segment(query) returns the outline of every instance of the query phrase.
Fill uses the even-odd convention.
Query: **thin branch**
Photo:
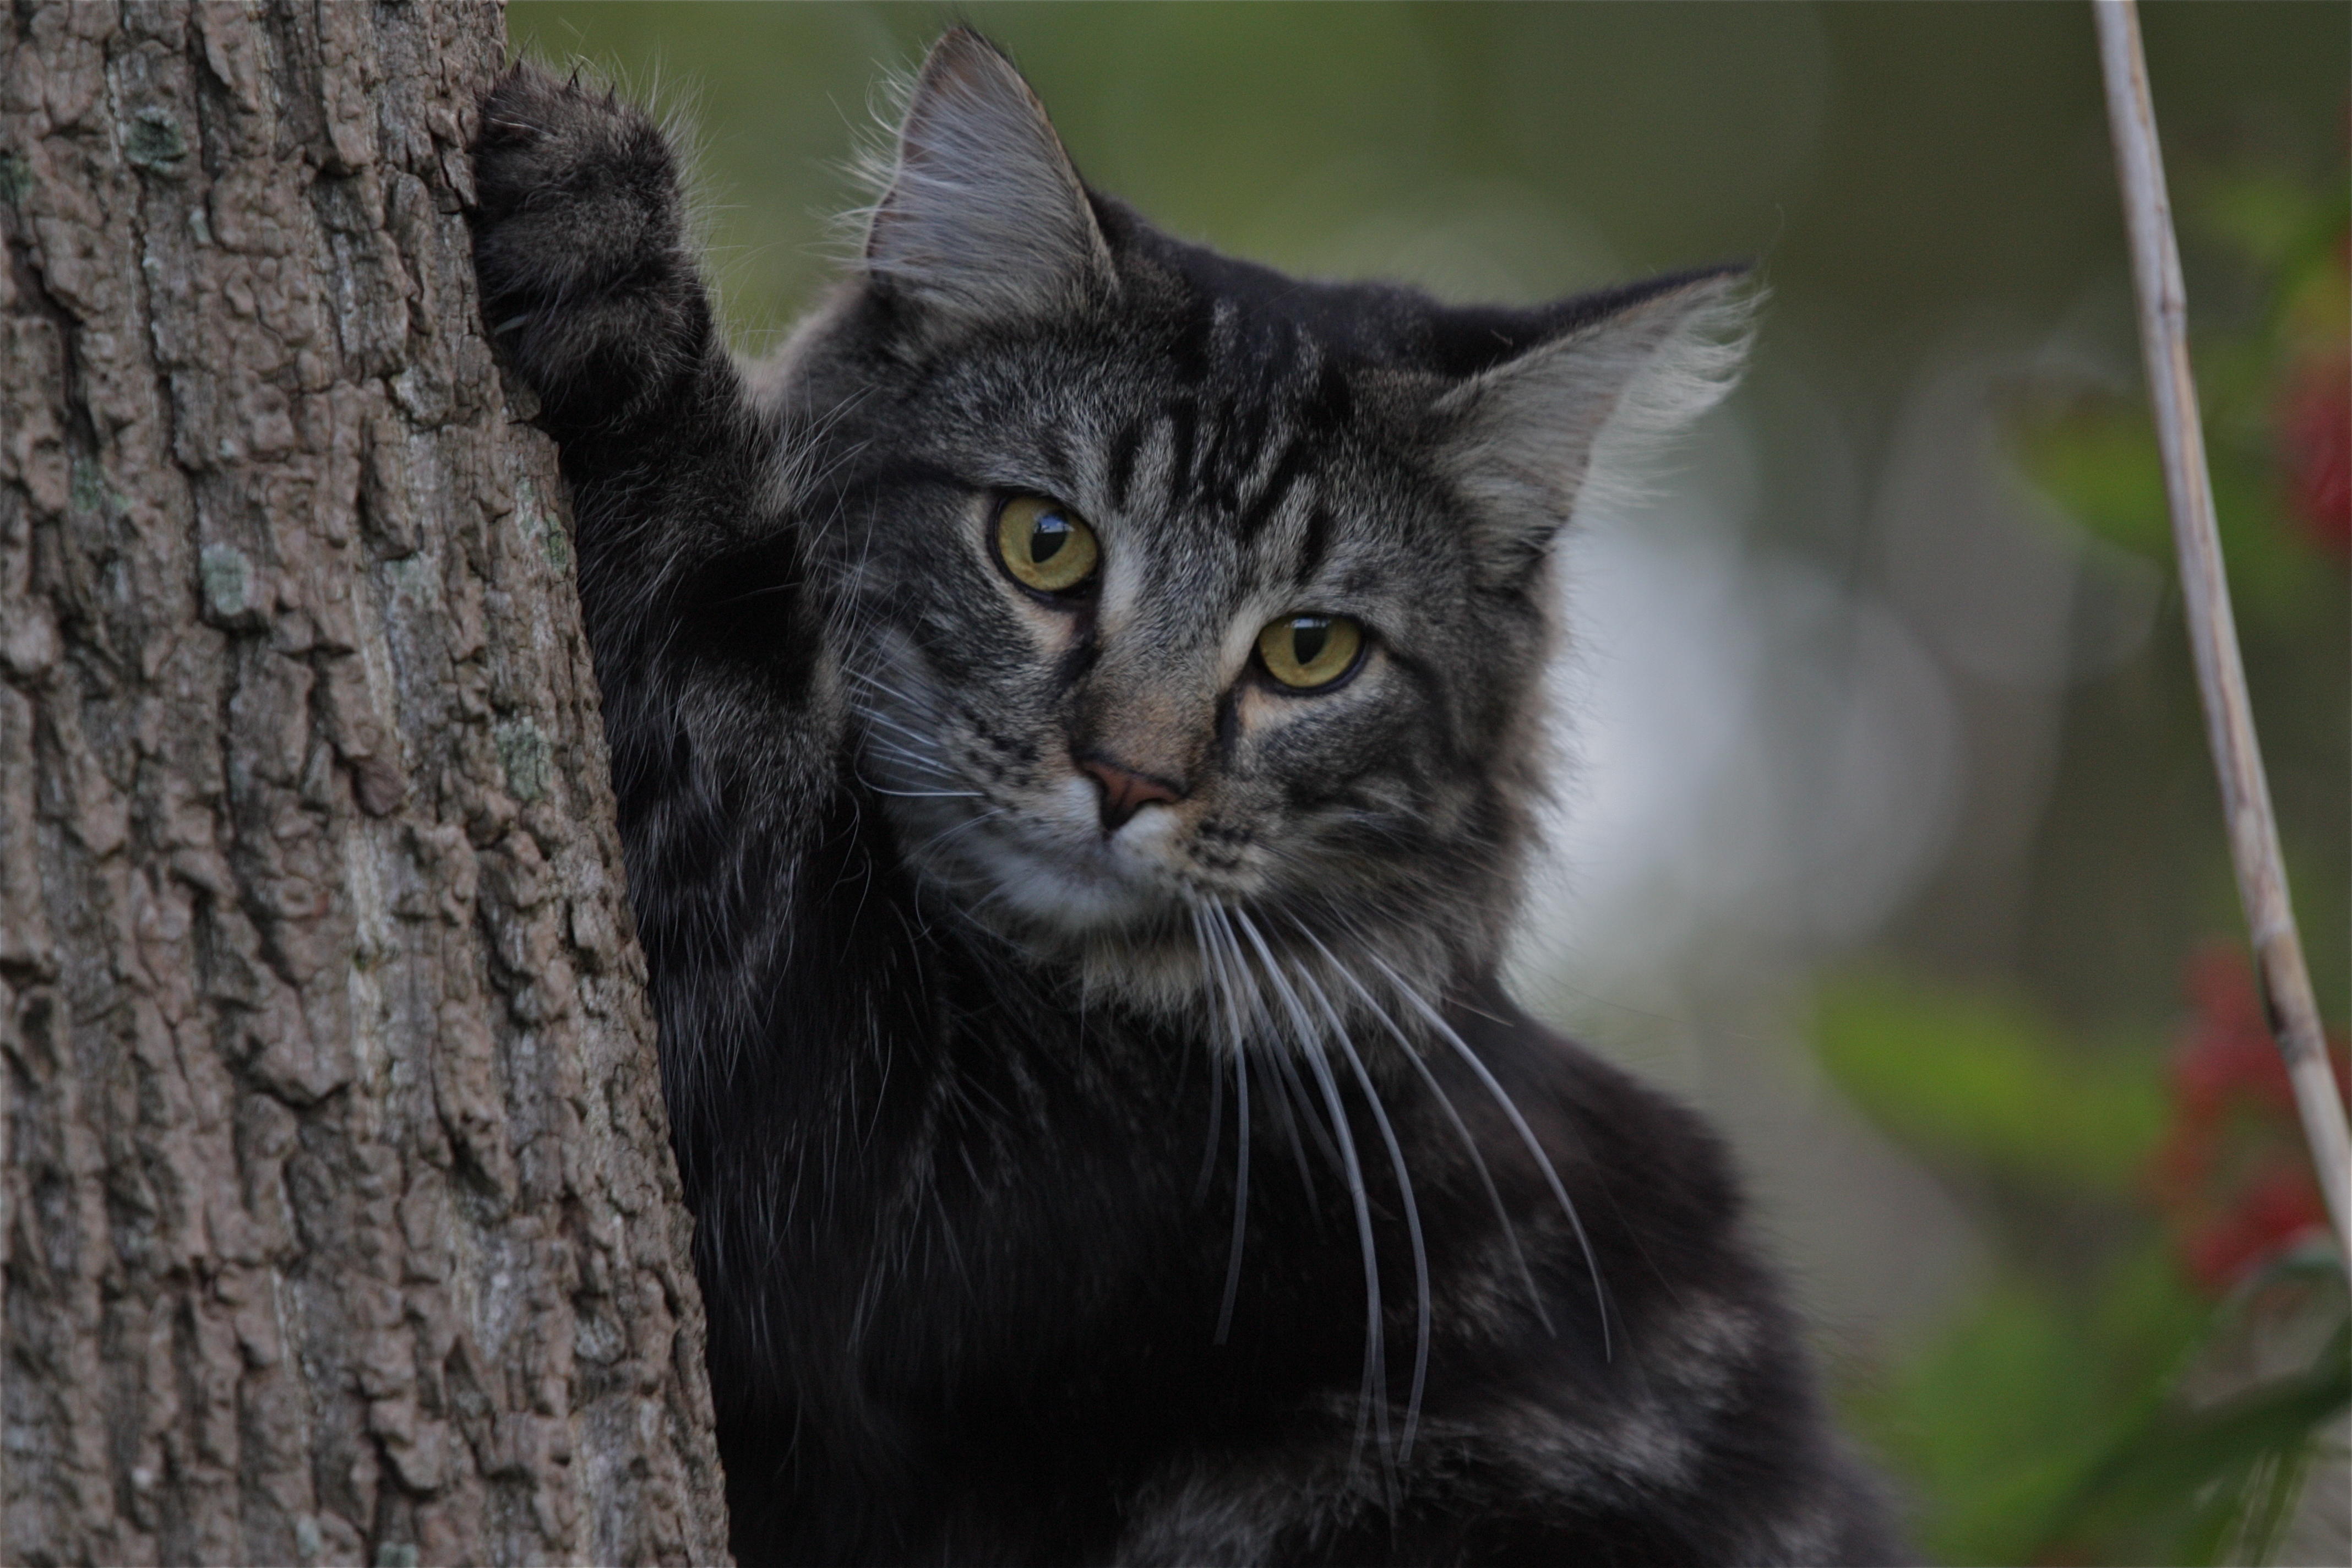
[[[2185,291],[2161,159],[2135,0],[2094,0],[2111,127],[2129,237],[2147,380],[2180,566],[2185,608],[2210,745],[2220,780],[2231,853],[2261,978],[2270,1027],[2282,1053],[2343,1258],[2352,1268],[2352,1149],[2291,903],[2275,820],[2255,731],[2215,521],[2215,507],[2187,345]]]

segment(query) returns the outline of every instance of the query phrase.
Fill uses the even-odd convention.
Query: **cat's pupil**
[[[1039,518],[1034,527],[1030,543],[1031,558],[1034,563],[1044,563],[1060,552],[1068,542],[1072,531],[1066,521],[1058,514],[1047,513]]]
[[[1293,623],[1293,654],[1296,663],[1302,668],[1311,667],[1329,640],[1329,622],[1320,617],[1300,617]]]

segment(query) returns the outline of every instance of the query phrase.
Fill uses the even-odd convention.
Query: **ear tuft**
[[[1601,301],[1607,311],[1594,321],[1585,301],[1569,301],[1559,309],[1579,325],[1465,381],[1438,400],[1438,412],[1447,429],[1442,463],[1472,508],[1483,568],[1495,582],[1514,581],[1543,558],[1560,528],[1601,483],[1658,441],[1679,431],[1719,401],[1736,383],[1746,356],[1759,292],[1745,284],[1746,268],[1675,276],[1618,292]]]
[[[955,27],[935,43],[917,79],[898,133],[896,165],[869,224],[864,253],[867,273],[886,287],[952,315],[979,320],[1012,320],[1048,313],[1088,290],[1115,283],[1111,261],[1083,184],[1035,94],[1005,56],[975,32]]]

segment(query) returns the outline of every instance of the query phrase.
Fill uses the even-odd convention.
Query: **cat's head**
[[[961,912],[1087,984],[1150,1008],[1196,1006],[1216,976],[1311,969],[1340,1005],[1356,994],[1329,964],[1429,987],[1495,962],[1549,773],[1542,694],[1558,627],[1551,548],[1586,487],[1597,440],[1684,418],[1719,394],[1738,359],[1738,269],[1689,273],[1532,309],[1449,308],[1404,288],[1300,281],[1172,239],[1082,184],[1034,94],[1002,54],[971,33],[951,32],[922,68],[853,281],[782,356],[784,402],[814,433],[811,510],[836,593],[862,766],[926,881]]]

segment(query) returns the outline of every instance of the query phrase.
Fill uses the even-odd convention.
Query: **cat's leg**
[[[695,716],[680,694],[716,665],[758,678],[772,709],[761,742],[792,751],[803,773],[831,753],[837,719],[805,701],[819,665],[822,616],[809,602],[784,430],[757,408],[721,337],[688,234],[677,153],[646,112],[607,89],[517,64],[485,100],[476,147],[475,251],[485,322],[539,405],[534,422],[556,438],[572,502],[582,600],[601,684],[625,830],[643,795],[675,783],[656,776]],[[708,757],[731,749],[721,734],[693,748]],[[776,758],[736,759],[752,771],[773,773]]]
[[[527,63],[514,66],[484,102],[477,149],[476,258],[486,322],[541,403],[539,422],[567,447],[577,440],[642,442],[702,399],[729,394],[726,360],[686,235],[677,160],[663,132],[644,111],[608,90],[559,79]]]
[[[720,335],[688,238],[677,157],[665,134],[644,110],[609,91],[518,64],[484,102],[476,149],[475,251],[486,324],[540,405],[535,422],[557,439],[572,500],[592,637],[615,628],[596,624],[604,606],[646,606],[671,598],[663,591],[753,538],[787,539],[782,489],[772,480],[782,461],[781,436],[755,410]]]
[[[798,1435],[793,1373],[777,1363],[790,1313],[777,1272],[725,1264],[783,1254],[774,1215],[795,1213],[785,1163],[809,1136],[798,1118],[831,1096],[794,1093],[777,1076],[811,1053],[779,1047],[761,998],[808,991],[780,965],[845,927],[795,891],[833,889],[844,875],[800,876],[812,843],[840,824],[839,704],[824,701],[824,616],[809,603],[784,432],[756,411],[722,342],[687,235],[677,157],[659,128],[636,106],[521,65],[484,102],[476,154],[475,247],[486,323],[539,406],[534,421],[556,438],[572,503],[583,618],[593,650],[631,891],[659,1026],[664,1089],[685,1194],[697,1217],[697,1259],[740,1559],[771,1561],[801,1526],[784,1481]],[[830,1017],[806,1026],[822,1040]]]

